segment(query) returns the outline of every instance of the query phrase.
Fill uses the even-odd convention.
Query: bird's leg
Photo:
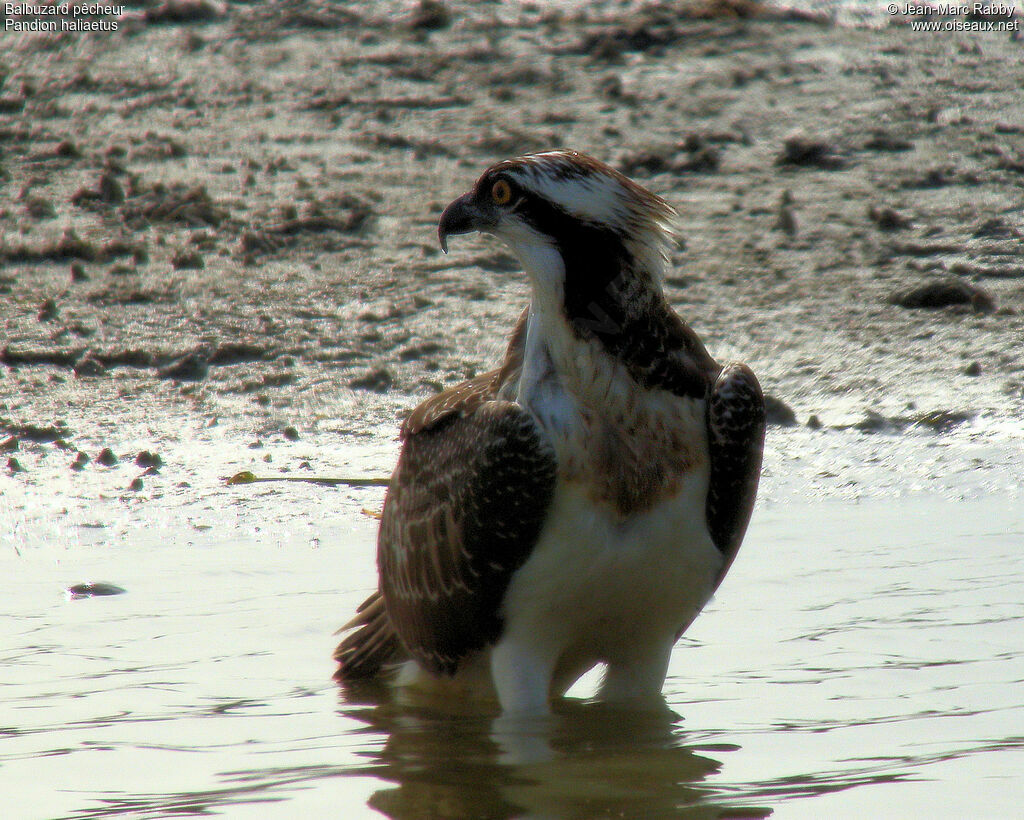
[[[629,656],[620,660],[609,662],[597,696],[601,701],[664,704],[661,693],[667,672],[672,648],[674,643],[674,636],[670,636],[664,640],[634,647]]]
[[[550,713],[549,692],[554,666],[554,660],[545,656],[534,646],[527,647],[506,638],[492,648],[490,661],[492,678],[504,715],[529,715],[542,716]]]

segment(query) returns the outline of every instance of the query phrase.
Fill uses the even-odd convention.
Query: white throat
[[[561,254],[552,239],[515,222],[513,225],[495,233],[518,259],[529,278],[533,294],[533,302],[545,304],[560,310],[564,295],[565,267]]]

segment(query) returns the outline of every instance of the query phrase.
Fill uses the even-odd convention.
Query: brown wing
[[[374,676],[387,666],[408,659],[412,646],[422,648],[412,653],[435,671],[449,671],[463,653],[494,638],[501,622],[496,612],[485,613],[507,584],[507,577],[522,561],[540,526],[535,519],[542,517],[553,482],[553,459],[522,409],[496,399],[503,386],[517,383],[521,369],[528,310],[524,310],[513,332],[502,366],[421,402],[402,426],[401,436],[406,441],[386,499],[377,545],[382,587],[360,606],[356,616],[339,631],[351,631],[333,653],[340,666],[336,675],[340,680]],[[465,575],[479,582],[471,598],[481,621],[456,624],[453,609],[446,618],[434,610],[465,605],[464,594],[445,597],[436,594],[448,579]],[[437,618],[442,632],[431,643],[423,638],[427,621]],[[533,484],[517,494],[513,486]],[[424,601],[418,608],[415,600],[421,593]]]
[[[358,608],[356,616],[337,632],[353,631],[343,639],[336,649],[333,657],[340,665],[335,677],[340,680],[349,680],[372,677],[383,668],[409,658],[388,619],[381,593],[377,590]]]
[[[721,371],[710,393],[707,408],[710,460],[710,482],[706,505],[706,515],[711,539],[726,558],[719,580],[723,578],[738,550],[752,514],[760,474],[765,434],[765,415],[763,395],[756,376],[744,364],[729,364]]]
[[[512,574],[526,560],[539,535],[554,489],[556,469],[554,454],[533,419],[515,403],[488,400],[466,413],[450,414],[432,427],[408,435],[386,499],[378,540],[378,562],[382,593],[389,620],[407,650],[428,669],[451,675],[466,655],[498,639],[502,625],[500,606]]]

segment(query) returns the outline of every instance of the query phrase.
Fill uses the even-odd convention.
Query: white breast
[[[705,511],[709,474],[703,400],[680,398],[661,390],[641,391],[618,364],[592,343],[575,339],[557,325],[558,318],[532,315],[518,400],[531,411],[554,445],[559,462],[559,478],[553,502],[537,545],[512,580],[504,600],[505,631],[496,653],[514,658],[516,664],[552,670],[565,686],[596,662],[619,668],[648,665],[640,677],[660,690],[669,651],[676,636],[692,622],[711,595],[723,562],[706,529]]]
[[[538,644],[544,652],[589,654],[596,661],[627,662],[633,649],[652,641],[670,641],[690,623],[711,596],[723,559],[707,532],[704,515],[708,471],[704,469],[686,476],[678,493],[653,509],[622,523],[595,507],[582,486],[570,482],[559,486],[546,524],[531,556],[514,577],[505,598],[506,636]]]

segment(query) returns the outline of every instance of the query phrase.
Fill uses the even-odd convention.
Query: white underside
[[[498,697],[504,712],[546,712],[550,698],[560,696],[581,676],[600,662],[608,666],[599,695],[603,700],[645,700],[659,697],[676,635],[693,621],[713,592],[723,562],[704,525],[703,507],[707,483],[706,470],[686,476],[679,493],[659,506],[620,525],[599,513],[577,485],[563,485],[557,489],[548,521],[531,556],[513,578],[504,603],[505,629],[500,642],[468,663],[453,680],[439,680],[409,661],[401,671],[396,683],[460,696]]]
[[[650,511],[619,524],[598,513],[576,484],[558,488],[550,517],[534,552],[512,581],[505,600],[506,630],[491,655],[491,669],[499,698],[505,711],[543,711],[550,696],[560,695],[596,663],[608,664],[600,696],[607,700],[644,699],[660,695],[676,635],[693,621],[713,592],[723,559],[705,530],[703,510],[707,477],[696,473],[686,478],[678,495]]]

